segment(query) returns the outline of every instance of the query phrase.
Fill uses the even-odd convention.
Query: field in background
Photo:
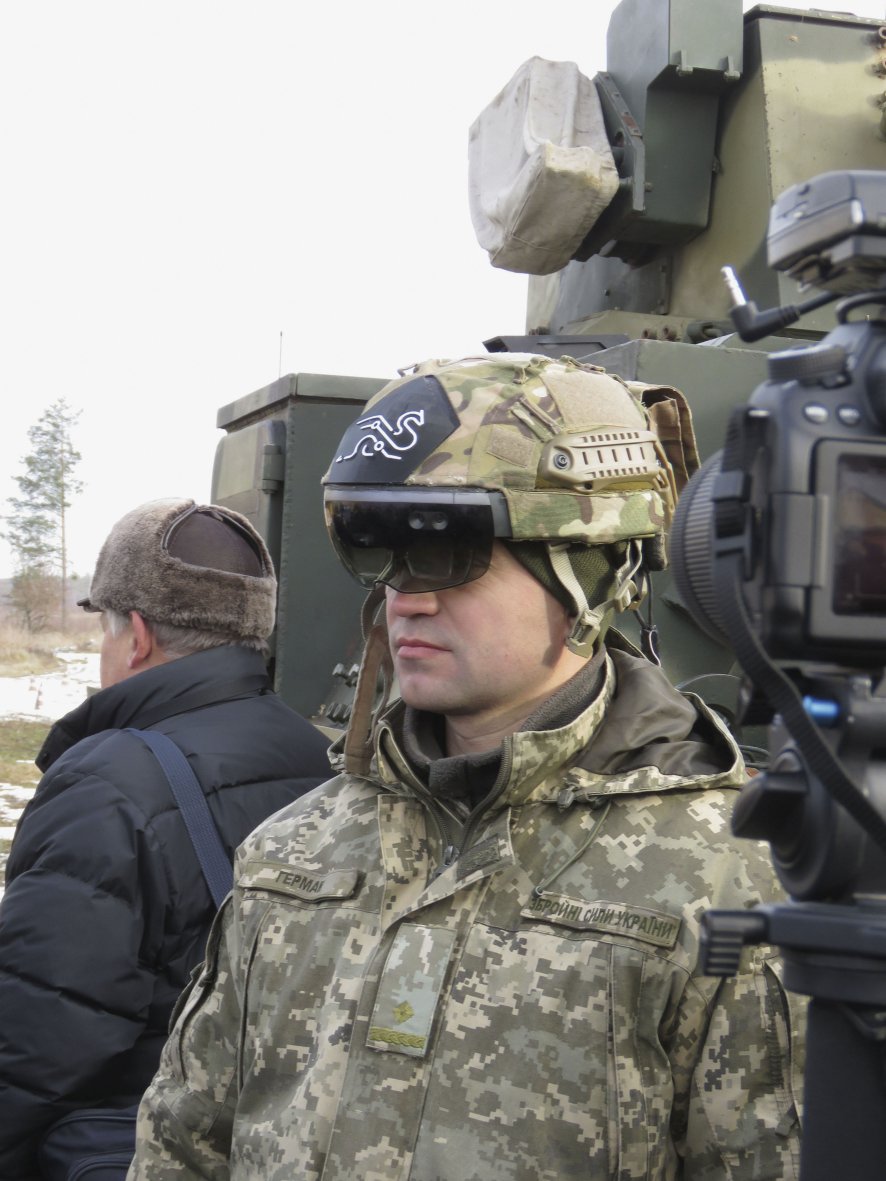
[[[61,662],[55,653],[60,649],[83,651],[97,651],[101,643],[101,629],[98,615],[76,610],[64,633],[57,631],[28,632],[7,615],[0,613],[0,677],[24,676],[48,672],[61,667]]]
[[[40,774],[33,762],[51,725],[48,721],[20,718],[0,718],[0,781],[5,784],[21,787],[36,787]]]
[[[98,654],[101,643],[101,629],[98,615],[88,615],[75,607],[64,633],[57,631],[28,632],[15,623],[0,600],[0,677],[5,688],[0,697],[7,712],[0,714],[0,893],[3,885],[3,869],[17,820],[40,778],[34,760],[53,721],[81,701],[88,689],[81,679],[72,676],[71,670],[83,667],[84,657],[73,657],[74,653]],[[97,679],[97,654],[85,658],[94,666],[89,683]],[[63,689],[70,679],[70,690]]]
[[[61,667],[61,662],[54,654],[57,650],[98,651],[101,641],[100,616],[96,613],[87,613],[75,604],[89,592],[90,576],[75,576],[68,582],[64,630],[60,628],[60,607],[55,613],[55,625],[32,633],[26,630],[12,608],[10,600],[12,582],[11,578],[0,578],[0,677],[15,677],[50,672]]]

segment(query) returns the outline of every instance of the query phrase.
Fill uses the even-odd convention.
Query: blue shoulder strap
[[[168,736],[155,730],[142,730],[127,727],[127,732],[134,734],[146,744],[155,756],[168,781],[172,793],[181,813],[208,887],[216,906],[220,906],[232,887],[232,868],[211,815],[205,796],[183,752]]]

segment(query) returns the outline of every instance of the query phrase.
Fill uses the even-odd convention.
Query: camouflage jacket
[[[777,893],[765,846],[733,839],[728,818],[744,768],[730,739],[699,703],[691,705],[649,664],[613,652],[602,691],[569,726],[506,739],[496,788],[464,825],[434,798],[413,771],[397,738],[398,706],[381,728],[372,778],[341,775],[265,823],[239,850],[236,889],[215,924],[204,969],[184,996],[158,1074],[141,1105],[138,1153],[129,1181],[160,1181],[183,1177],[323,1181],[550,1181],[566,1177],[760,1181],[798,1176],[798,1031],[770,949],[747,950],[739,976],[723,981],[698,974],[699,917],[708,906],[742,908]],[[459,827],[460,854],[446,866],[443,852]]]

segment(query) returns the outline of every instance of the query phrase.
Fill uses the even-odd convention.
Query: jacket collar
[[[696,696],[677,693],[659,668],[628,652],[614,649],[606,653],[603,679],[594,697],[578,715],[559,728],[519,731],[502,744],[502,764],[495,793],[495,804],[502,807],[532,801],[568,806],[573,800],[630,793],[736,786],[747,777],[738,748],[725,726]],[[398,702],[388,710],[378,727],[376,751],[377,775],[386,789],[400,793],[427,795],[427,790],[403,749],[401,740],[403,704]]]
[[[102,731],[130,726],[147,728],[166,718],[221,701],[249,694],[269,691],[271,686],[263,658],[259,652],[231,645],[196,653],[141,672],[94,694],[54,724],[34,762],[43,773],[68,749],[86,737]]]
[[[607,655],[603,662],[601,674],[587,680],[594,687],[592,700],[576,713],[573,707],[566,711],[569,721],[560,726],[551,725],[550,720],[557,712],[555,699],[569,700],[570,690],[568,684],[560,690],[546,707],[541,708],[528,723],[529,727],[509,736],[499,750],[500,766],[495,789],[496,800],[502,804],[519,802],[528,796],[537,784],[575,757],[587,744],[605,716],[613,690],[612,662]],[[397,791],[406,786],[412,793],[428,794],[424,781],[426,769],[410,758],[404,738],[404,715],[407,711],[401,701],[389,709],[379,725],[376,742],[376,762],[381,780],[389,790]],[[533,719],[538,719],[536,724],[544,728],[533,728]]]

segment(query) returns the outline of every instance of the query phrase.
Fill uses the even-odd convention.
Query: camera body
[[[781,353],[770,359],[770,380],[756,389],[743,413],[747,419],[737,459],[750,478],[747,487],[745,598],[755,629],[774,660],[862,665],[886,665],[886,442],[881,421],[873,413],[871,391],[886,380],[886,328],[861,323],[840,325],[821,345]],[[730,492],[730,482],[725,472],[711,492],[715,504]],[[715,559],[721,540],[715,536],[713,550]]]
[[[828,173],[788,190],[772,208],[768,244],[771,265],[844,298],[838,308],[838,326],[819,343],[775,353],[769,357],[769,379],[754,391],[747,404],[734,412],[724,449],[709,460],[681,496],[671,534],[672,559],[677,587],[695,619],[711,634],[728,643],[716,586],[716,566],[725,554],[742,550],[743,599],[753,628],[771,658],[789,664],[830,664],[862,668],[886,665],[886,319],[880,319],[886,295],[886,173]]]

